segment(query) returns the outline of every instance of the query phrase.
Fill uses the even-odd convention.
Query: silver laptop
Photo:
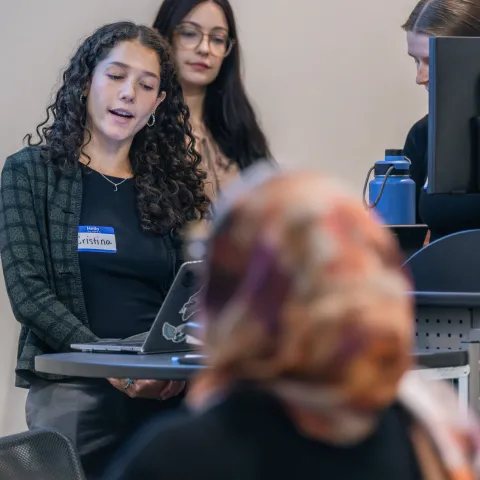
[[[72,344],[71,349],[87,352],[103,352],[107,353],[130,352],[144,354],[179,352],[193,350],[198,343],[195,338],[190,338],[185,329],[188,322],[192,321],[198,308],[198,297],[203,287],[200,281],[203,261],[195,261],[182,264],[162,305],[149,331],[126,339],[103,340],[89,344]]]

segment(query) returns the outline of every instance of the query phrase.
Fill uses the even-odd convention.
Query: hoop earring
[[[82,105],[86,105],[86,102],[87,98],[82,92],[80,95],[80,102]]]
[[[147,121],[147,126],[150,127],[150,128],[154,126],[156,121],[155,115],[153,112],[152,114],[148,122]]]

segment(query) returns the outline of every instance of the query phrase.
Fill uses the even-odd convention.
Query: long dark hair
[[[260,159],[270,158],[270,152],[266,138],[260,127],[253,109],[249,101],[242,81],[241,68],[241,53],[234,14],[231,6],[228,0],[211,0],[221,7],[227,20],[230,37],[235,40],[232,51],[224,60],[218,76],[213,83],[207,87],[203,114],[205,123],[219,147],[226,157],[236,162],[241,169],[248,167]],[[164,0],[156,17],[153,27],[171,42],[175,28],[193,8],[206,0]]]
[[[195,142],[189,121],[189,112],[183,101],[183,94],[177,78],[168,43],[154,29],[129,22],[119,22],[101,27],[85,40],[73,56],[63,75],[63,82],[57,93],[53,103],[46,109],[46,119],[36,129],[39,140],[34,142],[31,134],[26,137],[30,146],[41,145],[47,154],[45,158],[61,171],[78,167],[80,154],[85,142],[85,130],[89,139],[92,135],[87,128],[87,109],[81,93],[86,90],[95,68],[119,42],[137,40],[144,46],[154,50],[159,58],[161,75],[159,93],[164,90],[166,98],[157,109],[155,125],[151,128],[145,126],[135,137],[129,154],[137,193],[142,229],[159,234],[181,229],[187,221],[205,216],[208,209],[208,201],[204,191],[205,174],[199,170],[200,158],[195,149]]]
[[[411,13],[402,28],[407,31],[435,36],[480,36],[480,2],[477,0],[420,0]]]

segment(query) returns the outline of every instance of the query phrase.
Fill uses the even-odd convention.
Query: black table
[[[414,300],[417,306],[426,307],[443,307],[447,306],[450,308],[454,307],[467,308],[480,308],[480,293],[474,292],[465,292],[433,291],[417,291],[413,292],[409,292],[409,294]]]
[[[38,372],[60,375],[93,378],[126,378],[166,380],[186,380],[205,367],[201,365],[192,365],[180,364],[175,361],[186,353],[176,353],[152,355],[72,352],[74,353],[67,353],[40,355],[35,358],[35,367]]]
[[[205,367],[201,365],[177,363],[176,359],[190,354],[176,353],[153,355],[122,354],[73,352],[71,353],[51,354],[35,357],[35,367],[37,371],[45,373],[69,376],[97,378],[123,378],[127,377],[143,379],[174,380],[186,380]],[[419,369],[437,369],[447,367],[461,367],[468,364],[468,354],[464,351],[446,351],[426,350],[413,353]]]

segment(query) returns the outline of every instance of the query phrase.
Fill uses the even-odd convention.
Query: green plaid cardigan
[[[78,252],[78,231],[82,201],[82,175],[80,166],[65,172],[59,172],[52,163],[47,162],[41,147],[28,147],[7,158],[1,174],[0,209],[0,251],[6,287],[14,315],[21,325],[16,368],[16,386],[27,388],[35,376],[55,380],[65,378],[35,372],[34,363],[35,357],[40,354],[70,351],[70,344],[96,341],[97,337],[90,331],[82,289]],[[177,268],[181,260],[180,248],[175,248],[171,235],[164,235],[171,259]]]

